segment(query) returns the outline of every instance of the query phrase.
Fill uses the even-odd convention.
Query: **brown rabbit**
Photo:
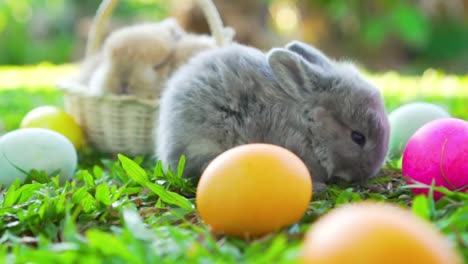
[[[111,33],[104,43],[102,53],[102,60],[99,66],[93,74],[90,81],[90,86],[92,94],[129,94],[144,99],[153,99],[158,97],[173,67],[172,61],[174,56],[175,44],[185,33],[180,27],[174,19],[167,19],[161,22],[141,24],[125,27]]]

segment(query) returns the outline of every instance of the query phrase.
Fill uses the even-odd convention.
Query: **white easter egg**
[[[49,174],[59,171],[61,180],[67,180],[72,178],[77,165],[77,153],[72,143],[64,136],[56,132],[41,128],[26,128],[10,132],[0,137],[0,185],[9,185],[18,177],[23,182],[27,176],[21,170],[28,172],[34,169],[40,171],[44,171]]]

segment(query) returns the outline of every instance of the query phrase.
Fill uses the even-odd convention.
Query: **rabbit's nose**
[[[129,86],[128,81],[123,81],[121,84],[121,92],[120,90],[121,94],[129,94]]]

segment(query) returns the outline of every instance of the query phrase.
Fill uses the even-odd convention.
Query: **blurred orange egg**
[[[312,195],[312,182],[310,174],[307,168],[300,158],[288,150],[278,146],[266,144],[248,144],[233,148],[219,155],[208,165],[202,175],[197,188],[196,201],[198,211],[203,221],[216,233],[222,233],[244,238],[256,237],[264,235],[299,221],[306,211]]]
[[[328,264],[358,263],[363,264],[396,264],[412,264],[416,263],[433,264],[462,264],[461,259],[447,238],[443,235],[430,223],[415,216],[409,211],[394,205],[379,203],[362,202],[342,206],[333,210],[315,222],[307,234],[303,246],[301,254],[301,263]]]

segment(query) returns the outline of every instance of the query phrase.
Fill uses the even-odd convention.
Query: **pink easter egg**
[[[468,191],[468,122],[457,118],[443,118],[430,122],[418,129],[408,142],[403,155],[402,166],[403,175],[407,178],[408,183],[420,182],[429,185],[435,180],[435,185],[445,187],[452,190]],[[429,188],[412,188],[413,192],[417,194],[428,194]],[[434,199],[440,199],[443,195],[438,192],[434,192]]]

